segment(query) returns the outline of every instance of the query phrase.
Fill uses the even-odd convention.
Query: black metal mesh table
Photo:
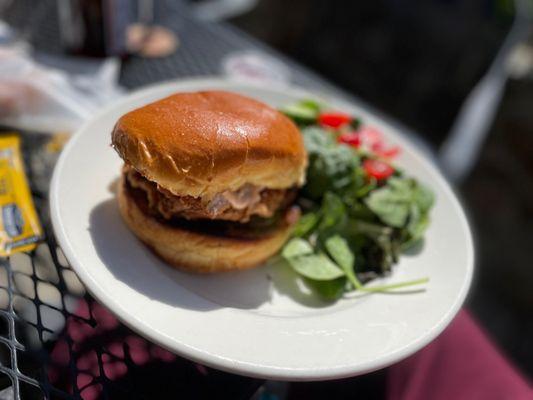
[[[48,184],[58,152],[50,151],[49,138],[27,134],[22,136],[26,168],[35,202],[45,229],[45,240],[35,251],[0,260],[0,399],[60,398],[64,399],[119,398],[166,398],[170,396],[184,398],[250,398],[260,385],[261,381],[207,369],[177,357],[142,339],[116,320],[87,294],[55,242],[48,215]],[[294,83],[325,92],[340,93],[314,74],[286,59],[228,25],[195,21],[185,10],[174,4],[163,13],[159,10],[158,22],[176,31],[181,43],[177,53],[162,59],[145,59],[133,56],[123,62],[120,81],[123,86],[130,88],[173,78],[221,74],[221,61],[232,52],[252,51],[274,57],[286,66]],[[55,5],[53,0],[18,0],[6,17],[11,24],[20,28],[30,42],[41,52],[60,53]]]

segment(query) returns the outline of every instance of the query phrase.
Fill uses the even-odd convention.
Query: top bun
[[[274,189],[283,189],[295,186],[300,186],[304,183],[307,158],[301,134],[291,120],[276,110],[258,101],[233,93],[221,91],[204,91],[189,93],[178,93],[125,114],[118,121],[112,133],[112,144],[121,157],[149,180],[157,182],[160,186],[178,196],[211,197],[220,192],[238,189],[245,184]]]

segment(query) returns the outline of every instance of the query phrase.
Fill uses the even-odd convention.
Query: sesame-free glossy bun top
[[[148,179],[156,182],[162,187],[177,195],[211,197],[226,190],[235,190],[246,184],[275,189],[281,189],[303,185],[307,158],[301,134],[293,122],[278,111],[256,100],[234,93],[222,91],[203,91],[190,93],[178,93],[125,114],[118,120],[112,133],[112,144],[120,156]]]

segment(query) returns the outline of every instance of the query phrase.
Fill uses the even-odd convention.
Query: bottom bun
[[[133,233],[157,255],[173,267],[196,273],[210,273],[251,268],[259,265],[278,252],[290,235],[291,226],[284,222],[258,237],[252,237],[245,235],[241,237],[233,235],[229,237],[190,230],[160,221],[144,212],[142,204],[132,193],[125,183],[123,178],[118,187],[118,200],[120,212],[124,220]]]

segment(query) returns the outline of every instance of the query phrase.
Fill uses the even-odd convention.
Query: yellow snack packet
[[[29,251],[35,248],[38,241],[42,240],[43,232],[33,202],[24,169],[20,148],[20,137],[15,134],[5,134],[0,136],[0,256],[4,257],[16,252]]]

